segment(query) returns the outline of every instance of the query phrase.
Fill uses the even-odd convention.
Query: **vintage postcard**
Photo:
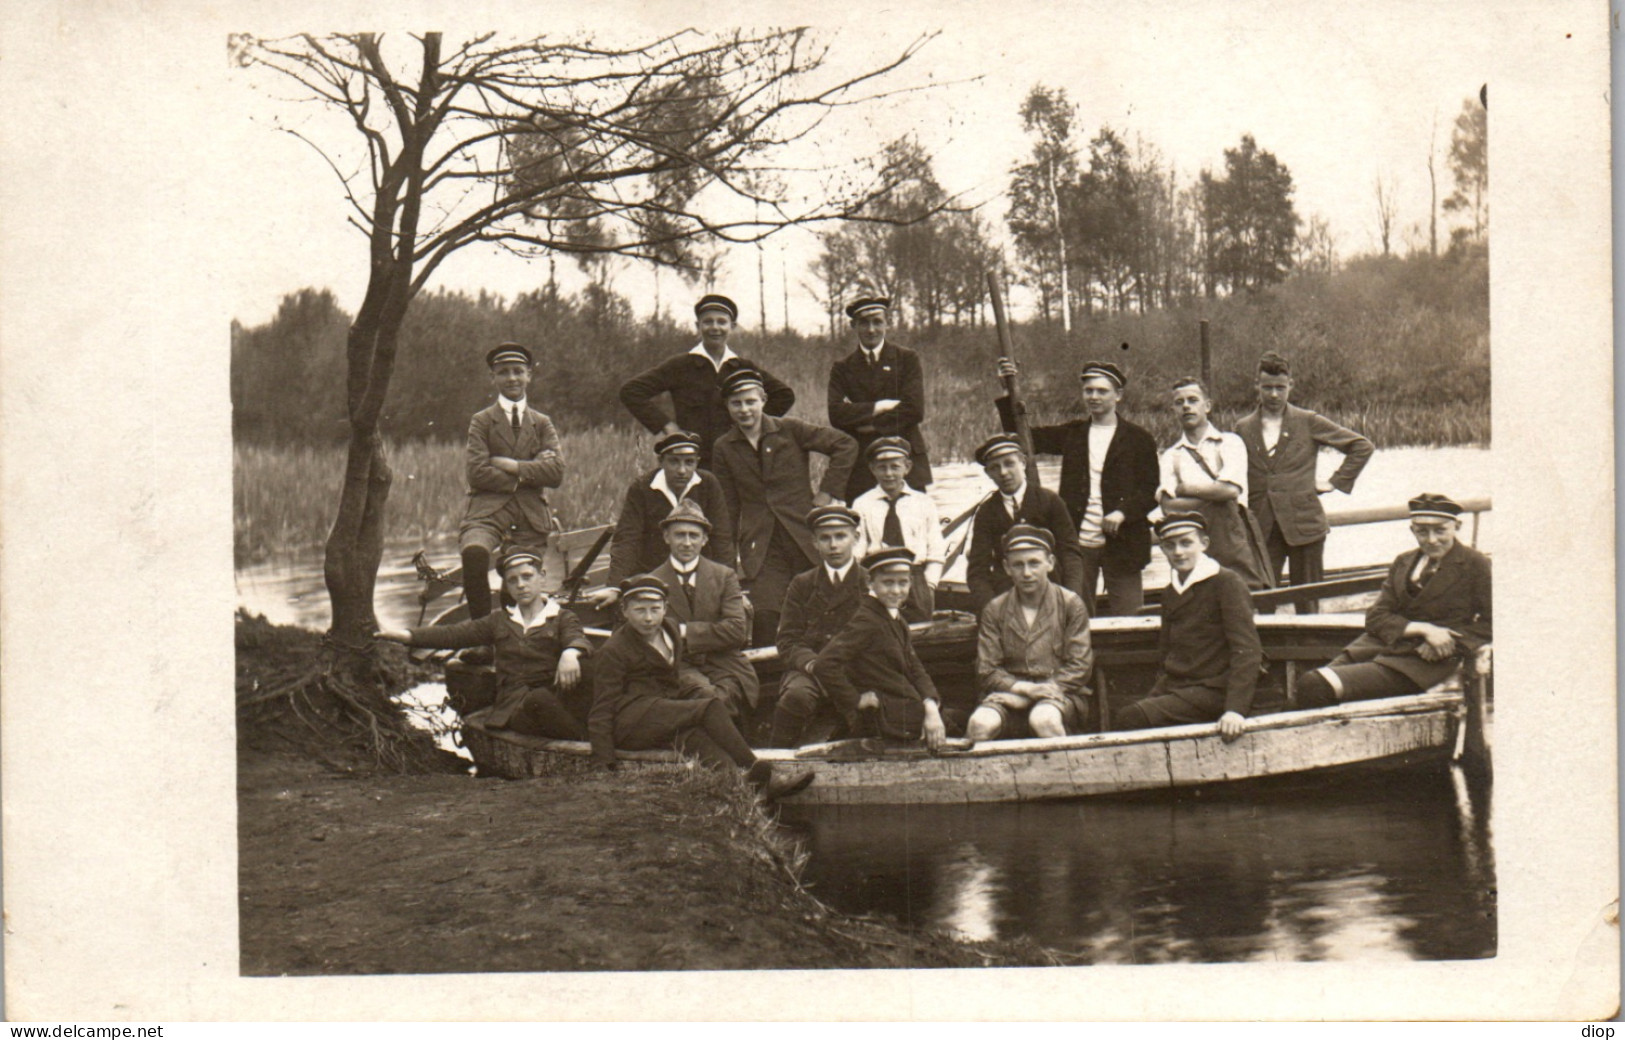
[[[951,3],[623,3],[280,5],[274,18],[185,3],[130,15],[79,2],[7,18],[4,266],[3,731],[6,1014],[13,1020],[1550,1020],[1610,1018],[1619,1010],[1609,15],[1595,4]]]

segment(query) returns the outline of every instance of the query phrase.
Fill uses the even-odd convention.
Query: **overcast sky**
[[[1496,27],[1471,5],[1426,3],[1157,5],[1012,3],[863,6],[834,0],[809,8],[751,6],[757,26],[811,23],[831,44],[831,71],[856,72],[886,61],[923,33],[939,33],[897,76],[897,83],[942,83],[929,91],[880,102],[862,116],[841,121],[823,149],[826,158],[913,132],[933,155],[939,179],[948,190],[965,194],[1002,233],[1009,168],[1031,150],[1016,112],[1035,83],[1064,88],[1080,112],[1075,132],[1086,142],[1103,123],[1155,146],[1187,183],[1204,165],[1222,169],[1223,151],[1249,132],[1292,171],[1298,215],[1328,219],[1343,257],[1377,249],[1373,182],[1381,175],[1396,188],[1399,228],[1418,224],[1425,239],[1428,208],[1427,156],[1435,119],[1441,203],[1452,187],[1444,157],[1460,104],[1487,80]],[[346,225],[337,180],[310,147],[272,129],[272,116],[300,117],[237,74],[241,119],[233,129],[242,172],[244,252],[233,282],[233,315],[250,325],[268,320],[282,294],[307,286],[330,287],[352,312],[366,283],[365,243]],[[770,242],[764,250],[769,325],[782,324],[787,283],[790,323],[805,329],[822,327],[821,309],[803,284],[817,245],[808,232],[794,230]],[[546,283],[546,263],[468,248],[441,267],[432,285],[511,296]],[[593,5],[601,42],[632,42],[671,28],[699,23],[694,5],[643,3],[634,8]],[[747,332],[758,324],[756,250],[736,246],[718,287],[739,299]],[[646,269],[625,265],[614,281],[641,314],[653,308],[653,281]],[[580,9],[564,22],[548,9],[548,25],[505,25],[516,35],[568,33],[589,28]],[[684,316],[692,291],[667,274],[662,283],[664,308]]]

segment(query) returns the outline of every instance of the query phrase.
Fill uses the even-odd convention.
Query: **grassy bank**
[[[909,933],[884,920],[847,918],[820,903],[800,885],[801,852],[781,833],[737,775],[697,770],[671,774],[602,773],[525,781],[481,780],[433,766],[400,776],[377,768],[295,717],[239,713],[238,830],[241,971],[247,975],[421,973],[501,971],[1037,966],[1063,963],[1061,956],[1024,940],[963,944],[936,933]],[[322,651],[315,634],[239,620],[238,705],[306,668]]]

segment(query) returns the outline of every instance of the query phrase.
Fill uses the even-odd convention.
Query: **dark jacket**
[[[1449,628],[1460,634],[1457,643],[1469,654],[1492,640],[1492,597],[1491,562],[1487,556],[1458,541],[1441,561],[1427,585],[1417,591],[1409,581],[1422,550],[1409,550],[1394,561],[1377,599],[1367,613],[1366,632],[1349,645],[1333,664],[1373,661],[1404,673],[1424,689],[1448,678],[1459,662],[1456,658],[1430,663],[1416,654],[1422,639],[1402,635],[1409,622],[1421,621]]]
[[[814,675],[854,733],[859,729],[858,701],[863,692],[875,692],[880,700],[881,734],[892,739],[917,740],[922,734],[925,700],[940,700],[933,683],[912,646],[907,623],[892,617],[875,597],[864,595],[851,619],[815,659]]]
[[[776,639],[776,644],[785,672],[807,672],[807,667],[851,618],[867,592],[867,583],[862,567],[853,561],[843,581],[837,586],[830,581],[824,564],[820,562],[817,566],[798,575],[790,582],[783,603]]]
[[[1012,583],[1003,570],[1001,545],[1004,534],[1014,524],[1005,507],[1002,495],[995,491],[978,508],[974,518],[967,560],[966,579],[974,607],[978,612],[994,596],[1010,588]],[[1081,595],[1082,561],[1078,546],[1076,526],[1066,506],[1055,493],[1029,482],[1017,516],[1020,521],[1049,529],[1055,540],[1057,565],[1050,579]]]
[[[831,425],[853,437],[859,444],[859,461],[848,480],[844,498],[848,503],[877,483],[862,459],[870,443],[881,436],[901,436],[909,441],[912,449],[911,466],[907,479],[911,486],[923,490],[931,481],[928,446],[920,427],[925,415],[925,395],[922,366],[917,352],[886,342],[882,344],[877,365],[870,365],[861,347],[832,365],[828,388],[828,413]],[[873,415],[873,403],[885,399],[899,400],[898,407],[880,416]]]
[[[677,573],[668,560],[651,572],[669,587],[668,616],[684,625],[687,662],[711,679],[734,678],[751,706],[755,707],[759,694],[759,680],[753,667],[742,653],[749,639],[750,625],[743,592],[733,569],[702,557],[696,561],[695,582],[691,605]]]
[[[1321,445],[1333,447],[1346,457],[1328,482],[1347,494],[1375,450],[1370,440],[1312,411],[1287,404],[1275,452],[1264,448],[1262,414],[1256,410],[1238,421],[1234,429],[1248,448],[1249,507],[1266,538],[1277,523],[1288,546],[1309,545],[1326,537],[1329,527],[1320,494],[1316,491],[1316,461]]]
[[[1187,587],[1182,595],[1170,586],[1164,591],[1159,645],[1163,673],[1158,685],[1166,684],[1167,692],[1183,695],[1192,688],[1223,692],[1222,707],[1215,715],[1233,711],[1246,716],[1251,707],[1264,656],[1254,617],[1252,600],[1244,580],[1233,571],[1221,566],[1215,575]],[[1218,708],[1217,696],[1210,703]]]
[[[819,489],[839,499],[856,458],[856,444],[850,437],[834,429],[789,418],[763,417],[759,448],[754,448],[737,428],[731,428],[714,443],[714,469],[722,485],[729,513],[735,520],[741,573],[747,581],[757,576],[767,555],[775,519],[786,529],[810,561],[819,559],[805,518],[813,505],[808,452],[820,452],[830,459]]]
[[[607,584],[612,586],[629,577],[648,572],[659,566],[669,555],[660,523],[673,509],[670,500],[650,483],[661,471],[658,467],[632,480],[625,493],[610,550],[610,565]],[[730,567],[734,566],[736,554],[733,527],[720,483],[714,473],[701,469],[680,497],[698,505],[713,525],[702,555]]]
[[[1150,432],[1118,415],[1116,430],[1103,463],[1101,478],[1102,515],[1121,510],[1126,518],[1116,534],[1107,536],[1102,558],[1116,569],[1143,568],[1149,562],[1152,539],[1146,516],[1157,504],[1156,494],[1160,478],[1158,450]],[[1076,523],[1082,521],[1092,489],[1089,452],[1090,419],[1086,417],[1060,424],[1030,427],[1035,453],[1060,455],[1062,464],[1058,493]],[[1007,396],[996,400],[1004,430],[1016,429]]]
[[[674,620],[668,617],[663,626],[675,650],[673,661],[669,662],[629,625],[621,625],[598,650],[594,660],[593,679],[594,696],[587,727],[595,761],[603,763],[615,762],[614,740],[616,732],[631,729],[657,700],[682,699],[682,690],[707,685],[685,662],[685,649]]]
[[[707,359],[685,351],[626,381],[621,387],[620,400],[636,419],[652,432],[658,433],[666,423],[674,421],[680,428],[700,435],[701,467],[710,466],[713,443],[732,426],[719,386],[720,380],[736,368],[755,368],[763,376],[766,394],[765,410],[768,415],[781,416],[788,412],[795,402],[795,393],[791,388],[751,361],[736,357],[724,362],[720,371]],[[655,400],[663,393],[670,393],[671,405],[667,406]]]
[[[496,699],[487,716],[488,725],[504,727],[523,702],[529,688],[553,686],[560,656],[565,649],[577,649],[584,656],[592,652],[577,616],[567,609],[561,609],[553,618],[527,632],[502,609],[481,618],[456,624],[410,629],[411,645],[447,649],[493,645],[498,687]]]
[[[544,534],[551,529],[551,517],[543,489],[560,487],[565,469],[559,435],[547,415],[528,407],[516,436],[501,403],[494,402],[471,418],[465,449],[469,497],[464,520],[490,517],[510,501],[516,502],[533,529]],[[519,462],[519,474],[510,475],[492,466],[491,457],[509,457]],[[539,458],[548,450],[555,454]]]

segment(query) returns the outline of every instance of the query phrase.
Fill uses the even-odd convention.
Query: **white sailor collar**
[[[730,360],[739,360],[739,356],[732,350],[731,346],[725,345],[721,361],[714,361],[702,341],[694,347],[687,353],[700,356],[712,364],[719,373],[722,367]]]
[[[1198,558],[1191,571],[1188,579],[1182,581],[1177,571],[1170,571],[1170,585],[1177,594],[1183,594],[1192,586],[1200,582],[1217,575],[1221,569],[1219,563],[1204,552]]]
[[[700,483],[702,479],[701,473],[696,471],[681,494],[674,493],[670,486],[664,468],[659,468],[649,483],[649,487],[662,493],[674,506]]]
[[[520,608],[517,604],[507,608],[508,616],[527,632],[546,623],[560,612],[560,607],[557,601],[550,597],[545,597],[545,601],[534,619],[528,622],[524,618]]]

